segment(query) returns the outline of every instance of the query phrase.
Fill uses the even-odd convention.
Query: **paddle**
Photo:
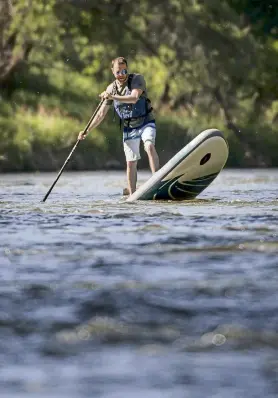
[[[81,140],[79,139],[78,139],[67,158],[59,172],[55,180],[46,194],[43,199],[42,202],[45,202],[55,185],[59,179],[62,173],[65,168],[71,157]],[[90,126],[90,125],[97,113],[104,101],[104,99],[102,99],[95,111],[91,117],[84,130],[84,134],[86,134]]]

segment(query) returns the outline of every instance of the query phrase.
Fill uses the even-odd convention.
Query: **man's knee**
[[[144,147],[145,151],[149,154],[150,152],[150,154],[154,152],[155,151],[155,147],[152,141],[148,140],[144,142]]]
[[[128,169],[132,169],[136,167],[137,163],[137,161],[126,161],[127,167]]]

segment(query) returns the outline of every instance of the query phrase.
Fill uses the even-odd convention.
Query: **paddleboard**
[[[211,184],[225,165],[227,160],[229,151],[227,143],[221,131],[217,129],[208,129],[202,132],[189,143],[172,158],[147,181],[142,185],[131,195],[125,200],[129,203],[138,200],[192,200]]]

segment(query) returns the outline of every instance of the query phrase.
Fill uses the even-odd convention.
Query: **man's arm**
[[[108,105],[104,102],[97,113],[95,117],[92,121],[88,129],[88,131],[92,129],[97,127],[104,119],[110,108],[110,105]]]
[[[120,102],[129,103],[135,104],[139,99],[141,95],[143,92],[143,90],[139,89],[133,89],[130,95],[120,96],[122,95],[109,95],[108,93],[108,99],[116,100]]]
[[[104,119],[110,108],[110,105],[108,105],[104,102],[102,105],[94,118],[88,128],[86,133],[85,135],[83,130],[79,134],[78,138],[80,139],[84,139],[90,130],[97,127]]]

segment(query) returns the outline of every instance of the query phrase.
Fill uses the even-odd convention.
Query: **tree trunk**
[[[31,42],[26,41],[23,45],[20,53],[15,56],[13,53],[14,48],[16,44],[17,32],[14,32],[9,38],[6,43],[4,47],[1,55],[0,70],[0,87],[7,88],[14,72],[23,62],[27,61],[29,55],[31,51],[33,46]]]
[[[169,94],[170,87],[168,82],[165,83],[167,84],[165,84],[163,93],[160,98],[160,107],[166,104],[168,104],[170,99]]]

